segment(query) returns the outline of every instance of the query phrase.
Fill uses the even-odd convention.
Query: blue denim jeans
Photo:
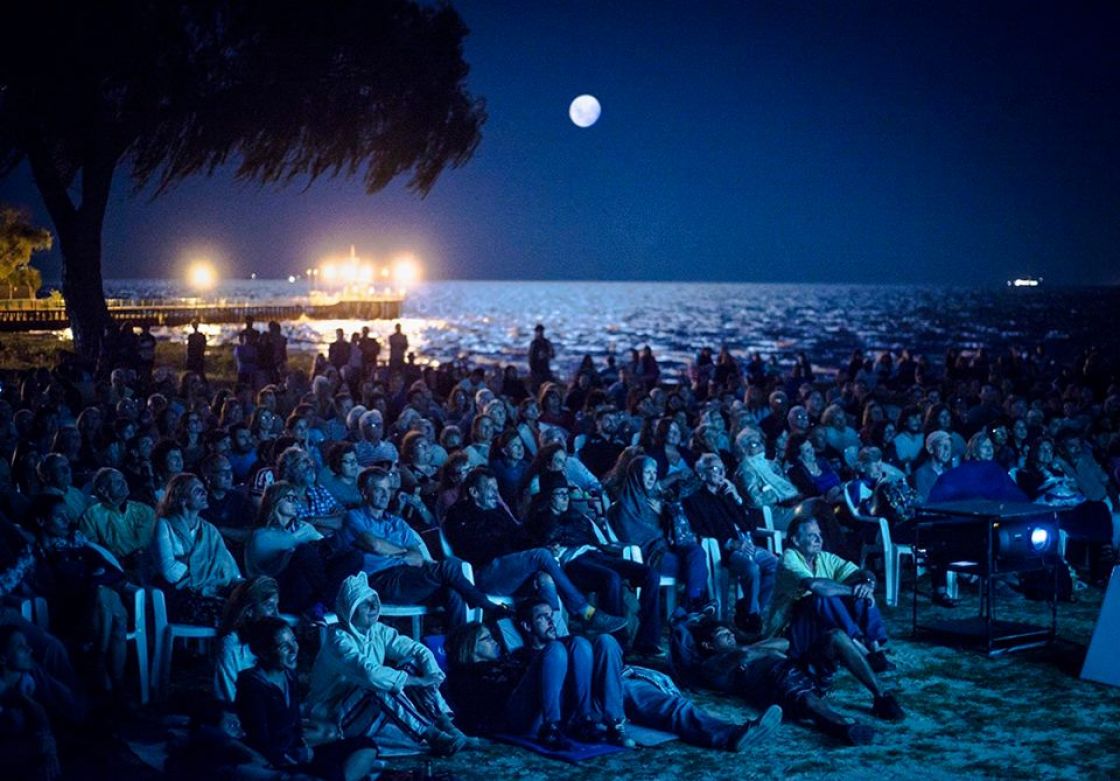
[[[773,590],[779,559],[765,548],[756,547],[753,554],[736,551],[727,555],[724,564],[738,579],[749,605],[748,613],[759,614],[768,607]]]
[[[531,583],[535,576],[541,573],[550,575],[551,585],[540,589],[542,594],[554,609],[559,609],[561,599],[569,612],[579,615],[585,613],[588,606],[587,600],[564,573],[553,555],[545,548],[537,548],[498,557],[475,573],[476,584],[483,591],[489,594],[508,596],[513,595]]]
[[[708,578],[707,557],[701,545],[687,545],[674,547],[664,554],[660,563],[660,573],[678,578],[684,584],[689,609],[706,600],[705,599]]]

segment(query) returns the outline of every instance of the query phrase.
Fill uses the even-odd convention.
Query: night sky
[[[356,245],[360,255],[376,258],[411,250],[432,279],[613,279],[1001,284],[1009,277],[1033,273],[1059,284],[1119,284],[1120,230],[1120,5],[944,3],[564,2],[454,1],[471,30],[466,49],[472,93],[485,98],[489,116],[477,154],[464,168],[446,172],[425,200],[398,186],[367,197],[358,181],[320,179],[308,191],[233,184],[229,175],[193,179],[156,201],[131,197],[121,175],[105,222],[105,277],[169,277],[190,257],[205,253],[226,276],[283,276]],[[23,169],[0,184],[0,201],[26,206],[45,224],[47,217]],[[568,102],[585,91],[600,98],[603,116],[591,129],[576,128],[567,117]],[[57,276],[57,254],[43,265],[47,277]]]

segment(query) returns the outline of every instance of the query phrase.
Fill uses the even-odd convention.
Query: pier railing
[[[404,295],[386,294],[367,296],[354,300],[341,300],[325,297],[260,300],[249,299],[208,301],[200,299],[107,299],[110,316],[118,321],[135,323],[147,322],[154,326],[172,326],[185,325],[196,319],[206,323],[237,323],[251,317],[258,321],[297,319],[304,316],[316,319],[344,319],[371,320],[400,318]],[[54,299],[0,299],[0,331],[59,330],[68,327],[69,322],[64,303]]]

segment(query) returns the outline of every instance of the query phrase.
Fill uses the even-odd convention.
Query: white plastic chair
[[[423,617],[435,612],[440,612],[443,608],[432,608],[421,605],[396,605],[383,602],[380,615],[385,618],[410,618],[411,637],[419,642],[422,636],[422,625]],[[473,583],[473,569],[468,562],[462,561],[462,570],[465,578]],[[446,555],[450,548],[440,531],[441,544]],[[491,598],[496,602],[504,598]]]
[[[676,577],[667,575],[660,575],[659,586],[665,590],[664,605],[667,616],[671,616],[676,607],[678,581]],[[644,563],[640,545],[626,545],[622,552],[624,560],[632,561],[640,564]]]
[[[165,595],[162,589],[154,588],[150,590],[152,604],[154,641],[153,646],[152,673],[152,685],[156,692],[164,693],[170,678],[171,664],[176,639],[193,640],[201,644],[207,643],[217,637],[217,628],[211,627],[169,622]]]
[[[892,543],[888,519],[861,514],[852,499],[850,484],[842,486],[845,504],[853,520],[862,523],[873,524],[878,526],[876,543],[861,543],[859,566],[864,567],[869,553],[882,553],[884,562],[885,600],[888,606],[897,606],[900,587],[901,561],[903,556],[914,557],[912,545]],[[868,490],[864,484],[860,483],[857,488],[861,493],[861,499],[865,496],[864,492]]]
[[[20,613],[24,620],[33,623],[41,629],[49,629],[49,612],[46,600],[42,597],[33,597],[20,599]]]
[[[768,549],[776,556],[781,557],[783,549],[784,532],[775,528],[773,520],[773,515],[772,510],[768,505],[758,508],[761,512],[763,520],[763,527],[754,530],[751,534],[756,534],[766,539]]]
[[[148,641],[146,607],[146,597],[144,589],[129,585],[125,587],[132,594],[132,626],[126,633],[126,642],[134,642],[137,661],[141,704],[146,705],[150,698],[150,670],[148,652]],[[39,627],[45,630],[49,629],[49,611],[47,601],[41,597],[21,600],[20,611],[25,620],[32,621]]]
[[[149,703],[151,689],[148,644],[146,593],[145,589],[137,587],[127,586],[127,590],[132,591],[132,625],[126,634],[126,641],[134,643],[138,669],[141,704]]]
[[[717,614],[721,620],[727,620],[733,601],[732,589],[737,599],[740,590],[738,580],[731,577],[731,573],[722,563],[722,552],[718,541],[714,538],[707,537],[700,540],[706,555],[709,574],[709,591],[717,605]]]
[[[914,553],[912,545],[908,544],[894,543],[891,538],[889,524],[886,518],[869,516],[860,513],[852,500],[849,484],[842,487],[845,504],[852,518],[857,522],[878,525],[877,540],[873,543],[862,543],[860,553],[860,568],[865,567],[868,553],[881,553],[884,561],[885,599],[887,606],[897,607],[900,589],[902,557],[907,556],[913,559]],[[949,595],[955,598],[957,594],[956,572],[947,572],[947,590]],[[859,487],[861,498],[865,497],[866,486],[861,483]]]

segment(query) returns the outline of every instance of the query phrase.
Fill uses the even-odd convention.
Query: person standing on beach
[[[552,380],[550,361],[555,358],[555,350],[551,342],[544,336],[545,326],[539,323],[535,326],[535,337],[530,344],[528,360],[531,378],[531,389],[535,391],[541,384]]]
[[[367,376],[376,369],[377,363],[381,348],[380,344],[376,337],[371,335],[369,326],[363,326],[361,333],[361,338],[359,342],[359,346],[362,356],[363,377]]]
[[[200,321],[196,319],[191,321],[192,331],[188,336],[187,343],[186,370],[190,372],[195,372],[201,377],[205,377],[205,353],[207,337],[199,331]]]
[[[409,345],[408,339],[406,335],[402,333],[400,323],[397,323],[392,334],[388,338],[389,348],[390,352],[389,359],[389,366],[390,372],[399,371],[403,368],[405,356]]]

